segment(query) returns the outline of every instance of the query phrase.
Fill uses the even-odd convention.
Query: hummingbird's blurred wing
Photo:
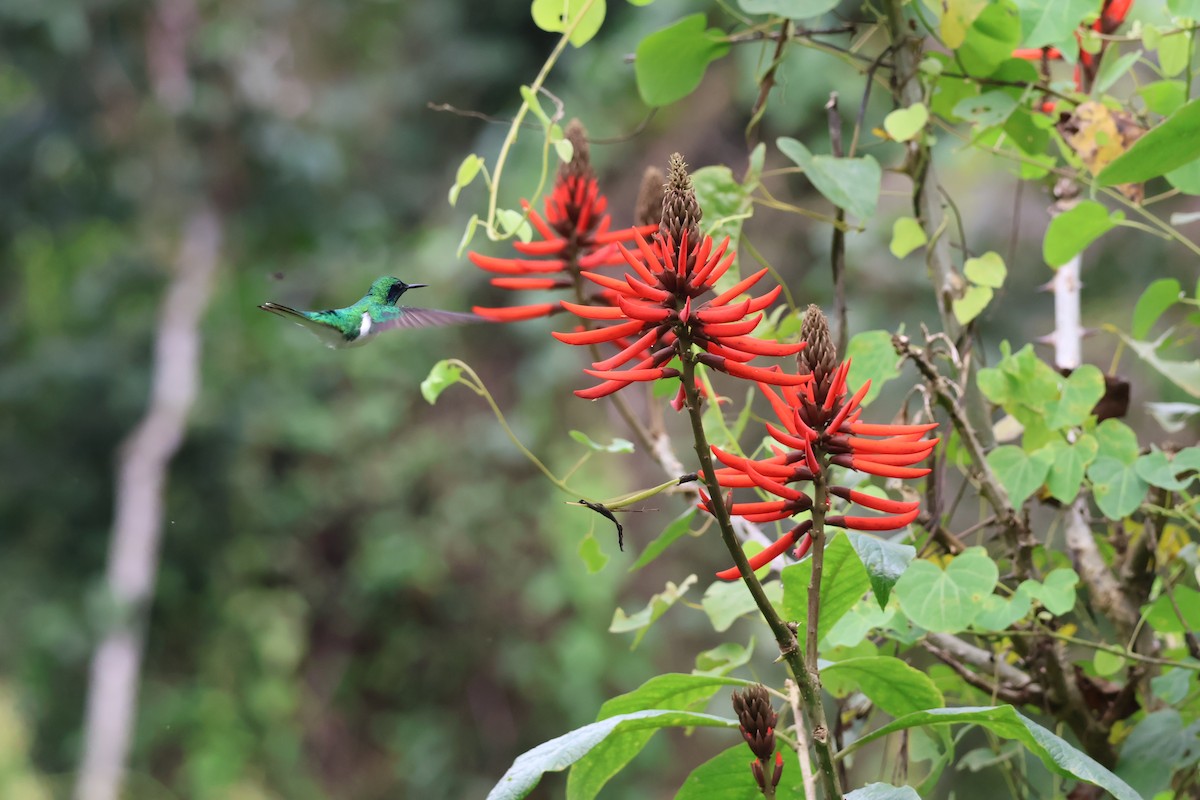
[[[304,313],[287,306],[271,302],[260,304],[259,308],[271,312],[302,326],[309,330],[331,348],[340,348],[348,346],[349,342],[344,334],[336,326],[313,319]]]
[[[449,325],[478,323],[489,321],[477,314],[401,306],[395,309],[400,313],[387,319],[375,322],[371,326],[367,335],[373,335],[387,330],[400,329],[433,327]]]

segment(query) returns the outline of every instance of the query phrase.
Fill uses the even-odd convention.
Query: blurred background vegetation
[[[527,3],[302,0],[5,0],[0,3],[0,468],[0,797],[65,798],[79,757],[89,654],[112,616],[101,587],[112,522],[115,457],[147,406],[156,318],[187,220],[201,207],[214,208],[222,232],[216,289],[204,319],[200,394],[170,474],[160,572],[149,627],[128,796],[139,798],[461,798],[482,796],[518,753],[593,718],[602,701],[664,670],[690,671],[695,653],[719,644],[703,615],[682,608],[633,652],[628,638],[606,632],[615,606],[633,612],[666,582],[726,565],[711,533],[630,577],[625,569],[684,503],[664,498],[655,513],[626,515],[628,552],[619,555],[609,526],[556,491],[517,453],[480,399],[458,388],[429,407],[417,387],[436,360],[460,356],[480,372],[524,442],[561,474],[583,453],[566,431],[577,427],[599,440],[626,435],[604,405],[579,402],[568,390],[584,385],[579,354],[550,340],[550,321],[389,335],[360,350],[332,351],[254,307],[267,299],[311,308],[348,304],[382,273],[431,284],[413,303],[457,310],[501,301],[456,248],[482,188],[470,187],[453,210],[444,200],[456,167],[467,152],[496,153],[505,126],[426,107],[432,102],[505,118],[557,39],[532,26]],[[569,51],[547,85],[602,143],[591,149],[618,226],[629,223],[641,170],[679,149],[693,166],[745,163],[744,127],[767,51],[749,45],[712,69],[699,93],[645,121],[628,56],[645,35],[696,8],[662,0],[645,8],[611,1],[602,34],[581,52]],[[1026,190],[1015,207],[1016,178],[947,142],[942,180],[954,188],[972,250],[999,249],[1011,266],[1006,293],[1028,295],[1023,317],[986,320],[988,348],[1004,337],[1021,344],[1050,329],[1051,298],[1034,292],[1050,276],[1039,257],[1048,196]],[[851,330],[912,326],[935,315],[919,255],[899,263],[886,252],[891,219],[907,211],[907,183],[898,181],[872,229],[849,240]],[[836,88],[851,115],[863,80],[819,52],[804,52],[781,71],[762,137],[794,136],[827,153],[824,100]],[[1118,230],[1088,268],[1085,324],[1127,316],[1141,264],[1167,262],[1160,274],[1194,280],[1194,267],[1157,239]],[[761,210],[746,233],[803,302],[829,303],[828,227]],[[663,735],[608,792],[612,796],[665,796],[694,765],[729,743]],[[573,481],[604,497],[662,480],[638,454],[595,457]],[[507,174],[507,205],[536,186],[540,146],[536,132],[519,144]],[[612,562],[590,575],[576,550],[592,527]],[[1146,425],[1137,396],[1172,399],[1156,377],[1139,373],[1132,423]],[[1106,369],[1113,341],[1092,340],[1090,356]],[[761,631],[742,620],[726,635],[743,642]],[[775,192],[799,196],[807,186],[795,179]],[[559,779],[546,780],[540,797],[562,791]],[[884,164],[899,152],[873,147]]]

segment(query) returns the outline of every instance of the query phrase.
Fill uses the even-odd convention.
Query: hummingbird
[[[299,311],[284,305],[270,302],[260,304],[260,308],[288,319],[310,330],[330,347],[339,348],[361,345],[370,337],[384,331],[402,328],[417,328],[487,321],[476,314],[400,306],[397,302],[408,289],[424,287],[428,284],[409,284],[395,277],[384,276],[375,280],[364,297],[352,305],[343,308],[312,311]]]

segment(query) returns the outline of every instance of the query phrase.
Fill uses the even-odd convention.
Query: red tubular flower
[[[937,423],[917,425],[864,423],[857,420],[869,382],[851,395],[847,383],[849,361],[837,363],[824,316],[816,306],[808,307],[801,333],[808,347],[797,361],[802,374],[811,381],[800,386],[783,386],[778,392],[764,380],[758,384],[783,427],[766,424],[767,435],[788,449],[776,448],[774,457],[758,460],[733,455],[713,446],[713,454],[723,467],[715,472],[720,486],[755,488],[777,499],[731,504],[728,511],[753,522],[779,521],[813,508],[812,498],[792,485],[811,482],[831,464],[879,476],[899,478],[922,477],[930,470],[913,466],[928,457],[939,439],[924,438]],[[913,521],[919,513],[919,502],[882,498],[842,486],[830,485],[827,494],[882,515],[826,515],[825,525],[864,531],[899,530]],[[752,569],[758,569],[797,544],[796,558],[802,557],[811,545],[812,520],[806,520],[749,560]],[[717,573],[719,579],[736,580],[740,573],[736,567]],[[707,497],[700,506],[712,513],[712,502]]]
[[[544,216],[522,201],[532,227],[542,239],[529,242],[514,241],[513,247],[522,258],[499,258],[472,252],[467,257],[482,270],[506,276],[491,279],[492,285],[508,290],[554,289],[580,286],[580,271],[626,263],[614,244],[631,241],[636,233],[650,234],[658,227],[652,224],[612,231],[605,196],[600,193],[596,177],[590,163],[585,129],[576,119],[567,126],[566,137],[574,145],[572,160],[560,167],[552,191],[545,199]],[[546,316],[561,310],[557,302],[498,308],[474,307],[477,314],[496,321],[514,321]]]
[[[763,318],[762,311],[774,301],[782,289],[778,287],[759,297],[740,298],[768,273],[765,269],[745,278],[719,294],[714,286],[735,259],[727,238],[718,244],[698,232],[699,211],[683,159],[676,154],[672,159],[659,233],[649,242],[639,231],[634,234],[635,249],[618,242],[617,249],[631,270],[620,278],[585,270],[581,276],[613,294],[613,303],[607,307],[593,307],[564,302],[563,307],[585,319],[614,324],[592,330],[552,334],[562,342],[578,345],[626,341],[624,349],[615,356],[596,363],[586,372],[606,382],[575,394],[592,400],[634,383],[678,374],[662,365],[676,354],[734,376],[782,386],[796,386],[812,380],[810,376],[785,374],[777,368],[750,367],[747,363],[760,356],[780,357],[797,354],[805,345],[759,340],[749,335]],[[674,406],[682,407],[682,399],[677,397]]]

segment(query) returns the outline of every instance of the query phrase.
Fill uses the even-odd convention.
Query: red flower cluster
[[[731,504],[730,513],[754,522],[779,521],[813,508],[813,498],[788,484],[811,482],[831,464],[883,477],[914,478],[927,474],[930,470],[912,466],[925,459],[939,440],[922,438],[937,424],[912,425],[870,424],[859,421],[861,401],[869,389],[869,381],[850,397],[846,379],[851,362],[837,364],[824,317],[816,306],[810,306],[804,321],[804,340],[809,346],[798,363],[810,382],[800,386],[783,388],[782,397],[764,383],[759,385],[783,427],[766,424],[768,434],[787,449],[776,447],[774,456],[760,461],[740,457],[713,446],[713,453],[725,467],[715,473],[719,486],[757,488],[779,499]],[[825,517],[825,525],[867,531],[895,530],[912,522],[918,514],[918,501],[904,502],[881,498],[841,486],[829,486],[828,494],[881,513],[885,516],[832,515]],[[812,520],[805,520],[749,561],[752,568],[758,569],[798,542],[796,557],[801,558],[810,548]],[[736,567],[716,574],[721,579],[734,580],[740,576]],[[711,497],[701,506],[712,513]]]
[[[635,252],[618,243],[619,252],[633,272],[618,278],[587,271],[582,276],[611,293],[615,300],[610,306],[586,306],[563,301],[563,306],[583,319],[617,323],[592,330],[552,334],[559,340],[576,346],[620,341],[624,347],[612,357],[594,363],[586,372],[604,382],[575,394],[588,400],[603,397],[636,382],[679,376],[678,370],[664,366],[676,354],[691,358],[693,345],[703,350],[695,360],[730,375],[776,385],[793,386],[808,382],[811,377],[784,374],[776,367],[765,369],[746,364],[758,356],[783,356],[797,354],[805,344],[785,344],[757,339],[749,335],[763,318],[761,312],[779,296],[780,286],[757,298],[739,299],[768,272],[765,268],[715,295],[715,285],[731,265],[735,254],[728,250],[728,238],[716,246],[710,236],[700,236],[697,224],[701,216],[681,156],[673,155],[664,204],[663,224],[651,243],[637,232]],[[617,369],[633,361],[629,369]]]
[[[1111,34],[1122,24],[1132,4],[1132,0],[1105,0],[1100,15],[1092,25],[1092,29],[1102,34]],[[1075,68],[1074,77],[1077,91],[1085,91],[1094,79],[1103,50],[1099,53],[1093,54],[1080,50],[1079,61]],[[1044,48],[1021,48],[1013,51],[1013,57],[1032,61],[1053,60],[1061,60],[1064,56],[1058,48],[1046,47]],[[1055,106],[1054,101],[1047,101],[1042,104],[1042,110],[1047,113],[1052,112]]]
[[[522,205],[541,240],[528,242],[513,241],[513,249],[526,258],[498,258],[472,252],[467,256],[478,268],[504,276],[491,279],[492,285],[509,290],[538,290],[570,288],[579,285],[579,271],[626,263],[614,244],[631,240],[639,232],[647,235],[656,229],[656,224],[610,231],[611,220],[607,212],[607,198],[599,192],[597,179],[591,167],[585,129],[576,119],[566,129],[566,138],[574,145],[572,160],[560,167],[551,193],[546,197],[544,217],[522,200]],[[495,321],[512,321],[547,316],[562,309],[556,301],[536,304],[499,308],[474,307],[475,313]]]

